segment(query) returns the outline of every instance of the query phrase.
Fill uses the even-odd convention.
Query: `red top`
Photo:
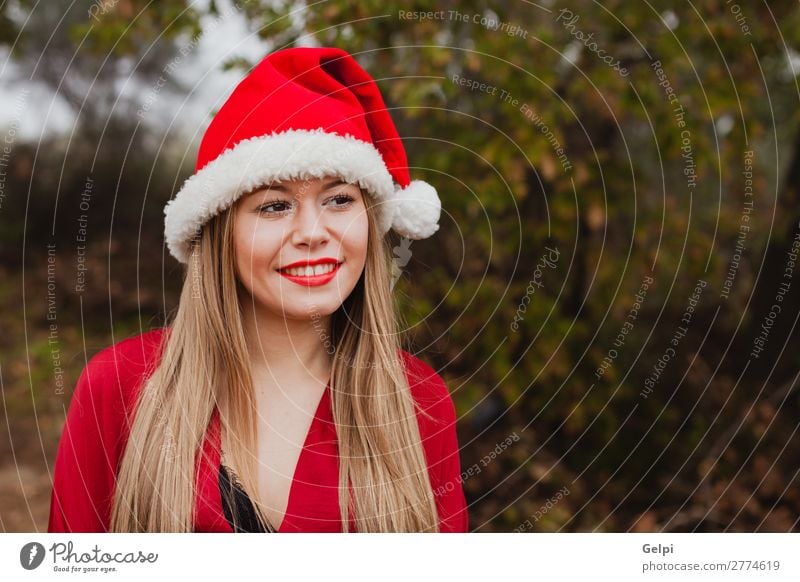
[[[111,503],[119,461],[124,450],[137,394],[145,376],[154,370],[156,351],[166,328],[159,328],[114,344],[92,357],[79,378],[72,399],[56,457],[48,532],[107,532],[110,520]],[[430,420],[418,413],[417,418],[442,532],[468,532],[468,515],[462,486],[455,409],[446,384],[432,368],[407,352],[401,351],[412,396],[435,420]],[[297,462],[281,532],[342,532],[338,503],[338,449],[328,386],[323,394]],[[224,514],[218,479],[220,466],[219,413],[215,407],[202,445],[206,454],[199,455],[199,477],[196,485],[194,532],[233,532]],[[351,520],[351,532],[356,527]]]

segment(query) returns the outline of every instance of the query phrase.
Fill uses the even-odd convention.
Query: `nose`
[[[291,237],[293,245],[313,248],[323,245],[327,242],[329,236],[324,211],[314,202],[309,201],[309,203],[304,202],[299,204],[300,209],[296,212],[293,220]]]

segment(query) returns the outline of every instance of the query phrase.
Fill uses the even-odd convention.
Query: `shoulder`
[[[168,332],[168,328],[159,328],[126,338],[100,350],[89,359],[80,376],[72,399],[80,403],[90,400],[94,403],[101,401],[108,403],[132,404],[144,379],[154,370],[158,362],[162,341]]]
[[[412,395],[422,412],[418,412],[418,419],[423,439],[430,438],[434,439],[456,422],[456,413],[454,403],[447,384],[439,374],[429,365],[421,359],[402,349],[401,354]]]
[[[108,531],[116,472],[128,435],[129,422],[135,405],[137,390],[145,376],[152,368],[165,329],[157,329],[124,339],[99,351],[90,358],[80,375],[71,399],[56,457],[48,532],[101,532]]]
[[[445,400],[451,400],[449,390],[444,380],[433,368],[421,359],[402,349],[401,355],[411,391],[415,398],[420,404],[432,406]]]
[[[89,360],[88,365],[97,368],[101,368],[110,364],[121,366],[121,369],[126,370],[148,364],[153,354],[159,347],[163,338],[168,334],[169,328],[162,327],[153,329],[143,333],[125,338],[99,351]]]

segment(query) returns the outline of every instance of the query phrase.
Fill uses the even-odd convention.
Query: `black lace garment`
[[[234,474],[221,462],[219,472],[219,486],[222,499],[223,511],[234,532],[239,533],[267,533],[258,520],[252,502],[247,494],[242,488]]]

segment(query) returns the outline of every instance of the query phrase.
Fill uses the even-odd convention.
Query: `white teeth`
[[[286,269],[282,271],[292,276],[316,276],[329,273],[335,269],[337,265],[328,263],[320,265]]]

